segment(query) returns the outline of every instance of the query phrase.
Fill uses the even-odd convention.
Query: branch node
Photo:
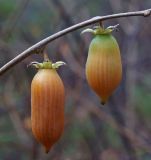
[[[149,16],[151,14],[151,10],[148,10],[144,11],[144,17]]]
[[[89,20],[93,20],[91,21],[102,18],[100,16],[96,16],[92,18]]]

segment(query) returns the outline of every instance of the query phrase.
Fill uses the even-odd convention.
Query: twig
[[[103,21],[110,19],[117,18],[125,17],[136,16],[142,16],[146,17],[150,15],[151,13],[151,9],[149,9],[147,10],[133,12],[130,12],[115,14],[104,16],[98,16],[82,22],[74,25],[56,33],[42,40],[29,48],[21,53],[13,59],[7,63],[2,67],[0,69],[0,75],[1,75],[14,66],[23,60],[27,57],[34,53],[39,53],[44,46],[45,46],[52,41],[68,33],[84,27],[98,22]]]

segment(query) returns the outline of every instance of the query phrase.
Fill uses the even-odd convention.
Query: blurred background
[[[104,22],[105,26],[120,24],[119,31],[113,33],[120,45],[123,67],[123,78],[121,84],[111,97],[105,106],[101,106],[99,99],[87,84],[85,76],[85,66],[89,44],[93,37],[90,33],[80,36],[80,33],[84,28],[73,32],[58,39],[49,44],[47,49],[49,56],[54,62],[60,60],[64,61],[68,64],[67,67],[61,67],[58,71],[64,83],[66,90],[65,121],[65,127],[64,132],[61,138],[46,156],[42,146],[36,142],[32,134],[30,124],[30,87],[31,81],[36,72],[34,68],[27,68],[28,64],[33,61],[43,61],[42,55],[32,55],[0,77],[0,160],[91,160],[151,160],[151,63],[151,17],[132,17],[130,18],[124,18],[109,20]],[[123,12],[141,10],[151,8],[151,0],[105,0],[45,0],[0,0],[0,66],[2,66],[7,62],[32,45],[46,37],[54,33],[72,25],[95,16],[99,16]]]

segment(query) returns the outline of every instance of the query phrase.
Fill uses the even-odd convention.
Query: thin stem
[[[90,19],[74,25],[56,33],[42,40],[29,48],[21,53],[13,59],[0,68],[0,75],[1,75],[14,66],[23,60],[27,57],[31,55],[31,54],[38,53],[40,52],[42,48],[52,41],[70,32],[72,32],[76,30],[84,27],[98,22],[107,20],[115,18],[127,17],[134,16],[142,16],[146,17],[150,15],[151,15],[151,9],[146,10],[133,12],[130,12],[115,14],[103,16],[100,16],[94,17]]]
[[[50,60],[49,59],[49,58],[47,53],[45,51],[43,54],[44,60],[45,62]]]
[[[104,28],[103,22],[101,20],[99,23],[100,27]]]

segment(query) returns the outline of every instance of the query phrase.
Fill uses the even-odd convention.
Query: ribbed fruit
[[[64,105],[65,99],[64,86],[62,81],[57,73],[55,69],[49,68],[51,69],[47,69],[43,68],[45,69],[39,69],[37,73],[34,77],[32,81],[31,88],[31,115],[32,131],[36,139],[45,146],[46,153],[47,152],[48,152],[53,144],[59,139],[62,134],[64,127]]]
[[[89,49],[88,56],[86,64],[86,76],[88,83],[90,86],[97,94],[101,99],[101,104],[105,104],[109,97],[115,89],[116,89],[120,82],[122,77],[122,66],[121,61],[120,52],[118,44],[115,39],[111,34],[112,33],[97,33],[91,42]]]

